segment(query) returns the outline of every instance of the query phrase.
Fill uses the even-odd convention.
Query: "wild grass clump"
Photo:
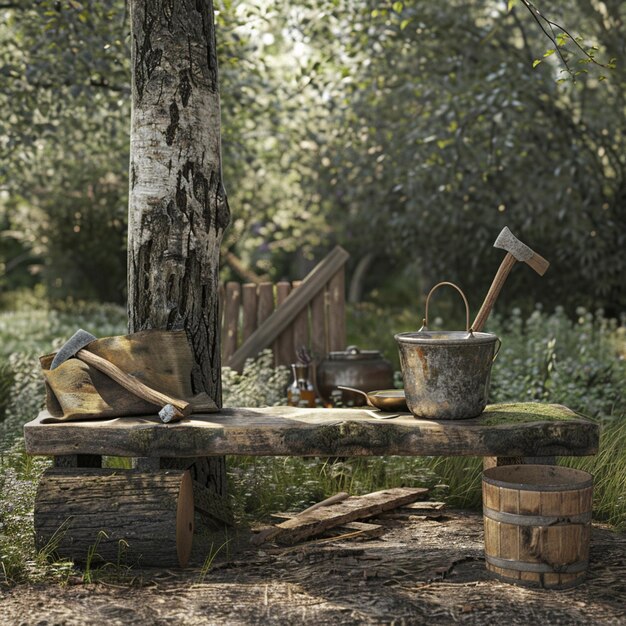
[[[242,521],[258,520],[278,511],[299,511],[329,496],[342,491],[358,495],[385,488],[398,487],[428,487],[434,490],[434,497],[443,497],[444,491],[439,487],[440,478],[418,458],[392,457],[350,458],[252,457],[229,457],[227,461],[230,491],[233,496],[235,516]]]
[[[590,472],[594,477],[594,493],[593,512],[595,518],[606,522],[619,531],[626,532],[626,420],[622,419],[618,420],[603,420],[600,447],[598,454],[592,457],[569,457],[561,459],[561,464]]]
[[[50,464],[50,460],[42,457],[30,457],[24,454],[19,441],[11,451],[0,453],[0,585],[10,586],[21,582],[64,581],[73,572],[73,564],[66,561],[55,561],[49,558],[54,551],[53,544],[39,551],[35,548],[33,525],[33,509],[37,486],[40,476]]]

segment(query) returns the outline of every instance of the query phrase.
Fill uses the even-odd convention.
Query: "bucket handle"
[[[469,307],[467,299],[462,290],[455,284],[451,282],[444,281],[435,285],[430,291],[427,296],[425,306],[425,316],[422,327],[420,331],[428,329],[428,308],[430,299],[435,290],[444,285],[450,286],[456,289],[460,294],[464,302],[466,310],[466,332],[468,332],[471,337],[473,333],[473,329],[470,328],[469,321]]]
[[[497,349],[496,347],[494,355],[492,359],[492,363],[495,362],[496,359],[502,346],[502,342],[497,336],[496,340],[497,344]]]

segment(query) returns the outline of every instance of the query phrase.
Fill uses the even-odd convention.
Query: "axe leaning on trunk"
[[[543,276],[549,266],[549,262],[515,237],[508,228],[504,227],[494,243],[494,247],[506,250],[507,252],[496,274],[485,299],[472,325],[473,331],[481,331],[510,272],[516,262],[525,262],[535,270],[539,275]]]
[[[75,357],[105,374],[136,396],[150,403],[162,407],[159,413],[161,420],[166,423],[188,416],[191,412],[192,406],[187,402],[181,399],[174,398],[166,394],[153,389],[143,383],[135,377],[125,372],[111,362],[85,349],[96,337],[84,330],[80,329],[62,346],[55,356],[49,368],[54,369],[70,358]]]

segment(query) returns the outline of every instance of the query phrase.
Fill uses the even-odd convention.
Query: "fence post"
[[[225,363],[237,349],[237,345],[239,318],[239,314],[241,298],[241,285],[236,282],[227,282],[226,287],[224,309],[224,321],[222,331],[222,353]]]

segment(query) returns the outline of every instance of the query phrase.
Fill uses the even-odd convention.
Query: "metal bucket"
[[[478,416],[484,409],[487,403],[490,382],[491,366],[502,343],[494,333],[472,332],[469,326],[469,307],[465,296],[458,286],[448,282],[442,282],[433,287],[427,297],[424,323],[420,331],[395,334],[398,345],[406,399],[409,410],[417,417],[431,419],[466,419]],[[466,331],[431,331],[427,329],[429,300],[434,291],[442,285],[448,285],[457,289],[463,298],[466,308]]]

